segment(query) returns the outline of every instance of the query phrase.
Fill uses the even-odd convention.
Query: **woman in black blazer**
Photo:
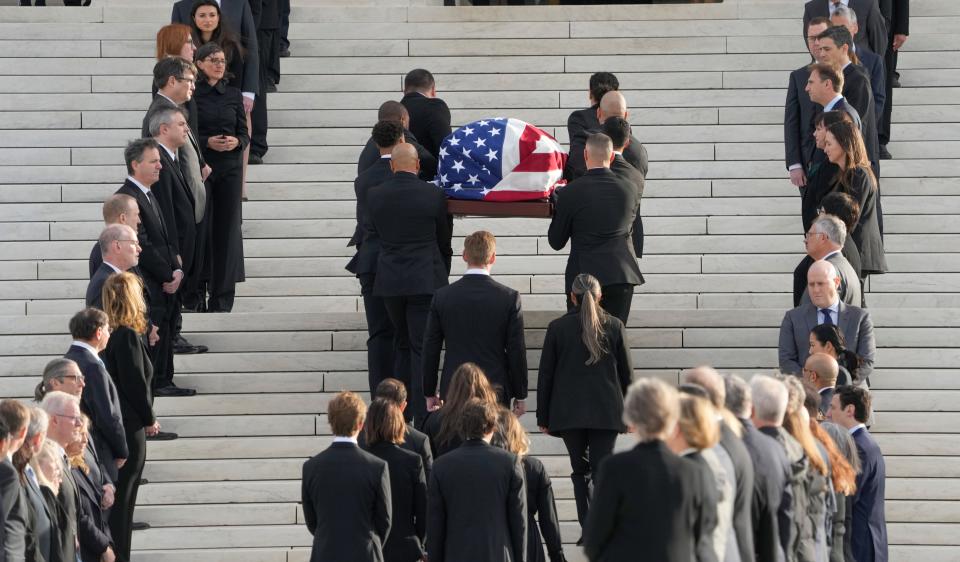
[[[195,94],[198,114],[198,141],[202,148],[204,158],[213,170],[208,180],[210,186],[211,224],[210,242],[213,259],[208,307],[210,312],[228,312],[232,310],[236,283],[244,280],[243,245],[241,228],[242,214],[243,152],[249,141],[247,121],[240,90],[228,84],[226,72],[226,56],[222,47],[210,41],[197,49],[195,62],[199,71]]]
[[[877,200],[879,196],[876,179],[870,165],[859,128],[843,119],[826,127],[823,149],[829,160],[839,168],[834,180],[835,188],[829,191],[839,190],[851,195],[860,205],[860,218],[858,224],[849,234],[854,240],[861,256],[862,275],[881,274],[887,271],[883,241],[880,234]]]
[[[134,508],[146,456],[145,436],[158,434],[160,428],[153,411],[151,386],[153,371],[150,355],[143,337],[148,328],[142,283],[138,277],[130,273],[119,273],[109,276],[103,287],[103,303],[112,331],[107,346],[101,353],[101,357],[118,390],[129,455],[119,471],[116,487],[114,505],[110,512],[109,521],[117,558],[129,561]]]
[[[391,401],[381,398],[373,401],[368,409],[363,431],[368,452],[387,462],[389,470],[392,513],[390,533],[383,547],[384,562],[415,562],[421,560],[425,554],[424,543],[426,528],[426,499],[427,487],[423,464],[420,456],[399,446],[404,440],[406,425],[400,408]]]
[[[601,288],[597,279],[588,274],[580,274],[573,281],[571,295],[575,308],[548,326],[539,366],[537,424],[544,433],[561,437],[568,451],[572,470],[571,474],[579,521],[583,528],[589,512],[591,480],[601,461],[612,453],[618,434],[626,430],[622,420],[624,395],[632,377],[632,368],[625,328],[620,320],[604,312],[599,303]]]
[[[90,419],[84,415],[84,427],[80,441],[67,448],[67,452],[74,480],[78,489],[80,520],[86,523],[79,526],[78,537],[80,544],[80,555],[82,562],[100,562],[107,551],[114,557],[112,541],[107,520],[101,507],[104,493],[102,484],[99,480],[99,469],[96,465],[97,460],[85,455],[89,441]]]
[[[565,562],[552,484],[546,469],[540,460],[527,454],[529,450],[529,439],[518,418],[510,409],[501,406],[498,416],[498,427],[490,443],[516,455],[522,462],[526,487],[527,511],[527,562],[546,562],[544,542],[551,562]]]
[[[498,404],[497,395],[482,369],[474,363],[465,363],[454,371],[444,404],[440,409],[430,413],[424,422],[423,431],[428,436],[435,459],[461,445],[460,428],[460,419],[464,406],[472,399],[476,398],[492,404]]]

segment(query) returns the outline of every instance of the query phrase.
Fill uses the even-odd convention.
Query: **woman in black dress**
[[[204,152],[204,157],[213,170],[208,180],[210,186],[211,232],[212,269],[208,310],[212,312],[229,312],[233,307],[236,283],[244,280],[243,247],[241,227],[243,149],[249,144],[247,122],[240,91],[229,84],[226,75],[226,60],[223,48],[211,41],[198,49],[195,62],[198,69],[198,79],[195,94],[198,112],[199,142]]]
[[[633,375],[625,327],[620,320],[606,313],[600,306],[601,287],[597,279],[589,274],[580,274],[574,279],[570,296],[575,308],[548,325],[539,367],[537,424],[544,433],[561,437],[568,451],[572,470],[571,474],[579,521],[582,528],[588,517],[592,480],[600,462],[613,452],[617,435],[626,430],[622,420],[624,395]]]
[[[384,562],[416,562],[421,560],[425,553],[424,543],[426,530],[426,503],[427,485],[422,459],[418,454],[400,447],[404,440],[406,425],[400,408],[392,401],[380,398],[373,401],[368,409],[363,431],[368,452],[387,462],[389,469],[392,513],[390,533],[383,547]]]
[[[143,337],[148,328],[142,282],[135,274],[119,273],[109,276],[103,287],[103,303],[112,331],[107,346],[101,353],[101,357],[117,388],[129,454],[120,469],[116,484],[115,499],[109,518],[110,529],[118,559],[129,560],[130,556],[133,515],[146,456],[146,435],[157,435],[160,429],[152,408],[153,399],[151,389],[153,370],[150,355]]]
[[[830,111],[818,114],[814,120],[814,136],[818,150],[808,172],[808,183],[802,192],[802,209],[801,213],[804,233],[808,232],[811,225],[818,215],[822,200],[829,193],[835,190],[835,179],[839,169],[836,164],[829,161],[822,152],[825,142],[827,129],[830,125],[844,120],[851,121],[848,113],[844,111]]]
[[[544,553],[544,542],[549,553],[550,562],[565,562],[555,501],[551,480],[541,460],[527,454],[529,450],[529,439],[518,418],[510,409],[501,406],[498,416],[498,427],[490,443],[516,455],[521,460],[525,477],[527,505],[527,562],[546,562],[547,558]]]

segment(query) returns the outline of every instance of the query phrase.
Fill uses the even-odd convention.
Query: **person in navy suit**
[[[854,42],[851,46],[851,53],[856,56],[861,66],[866,70],[870,80],[871,90],[874,96],[875,108],[878,124],[882,118],[886,102],[886,91],[885,84],[886,74],[883,59],[868,47]],[[839,7],[834,12],[830,20],[833,25],[842,26],[849,30],[854,37],[858,29],[858,22],[856,13],[851,9],[844,7]]]
[[[887,532],[884,507],[885,493],[885,462],[879,446],[865,426],[871,412],[872,399],[869,391],[858,386],[839,386],[835,391],[827,418],[847,429],[853,437],[861,463],[861,471],[856,478],[856,491],[852,500],[852,525],[850,531],[854,558],[859,561],[888,562]]]
[[[804,7],[803,23],[805,30],[809,21],[816,17],[830,17],[839,7],[846,5],[856,13],[863,24],[856,36],[857,43],[865,45],[879,55],[884,56],[887,50],[888,42],[888,35],[883,16],[876,0],[809,0]]]

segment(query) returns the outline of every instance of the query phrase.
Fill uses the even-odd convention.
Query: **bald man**
[[[548,229],[548,241],[552,248],[559,251],[570,242],[571,247],[565,273],[565,292],[569,311],[574,306],[569,296],[574,278],[580,273],[589,273],[599,280],[602,291],[601,307],[627,324],[635,285],[644,284],[631,238],[634,221],[640,205],[640,196],[634,186],[611,171],[610,166],[614,156],[612,142],[608,136],[597,133],[588,137],[583,156],[588,169],[584,175],[556,192],[555,213]]]
[[[865,381],[872,371],[876,350],[872,321],[866,309],[843,303],[839,296],[840,277],[834,264],[820,259],[812,264],[808,273],[807,291],[811,301],[788,311],[782,321],[779,338],[779,365],[782,373],[800,375],[810,351],[810,331],[819,324],[835,324],[844,336],[847,349],[854,351],[861,359],[860,375]]]
[[[385,121],[395,122],[401,124],[405,141],[416,148],[421,163],[420,178],[426,181],[433,181],[437,170],[437,159],[424,147],[418,141],[409,128],[409,114],[405,106],[397,101],[390,100],[383,103],[378,110],[378,122]],[[359,175],[372,166],[380,159],[381,155],[372,134],[358,158],[357,174]]]
[[[431,299],[435,290],[447,285],[452,254],[451,233],[445,197],[440,189],[418,178],[420,163],[415,147],[408,143],[399,143],[391,150],[390,165],[393,175],[381,184],[368,190],[366,200],[369,218],[367,237],[376,237],[381,241],[372,294],[382,299],[395,333],[402,366],[393,376],[405,383],[410,399],[409,416],[419,423],[425,415],[425,401],[422,386],[422,345]]]
[[[590,134],[602,132],[601,127],[610,117],[619,117],[628,121],[629,111],[625,97],[619,91],[613,90],[604,94],[598,104],[596,110],[598,124],[596,128],[586,130],[584,136],[570,139],[570,151],[563,177],[570,181],[583,175],[587,169],[583,156],[583,150],[586,139]],[[622,151],[622,157],[645,177],[648,171],[648,160],[646,148],[631,134],[628,142]]]
[[[830,407],[831,402],[837,382],[840,367],[836,359],[827,353],[818,352],[811,355],[807,358],[803,368],[803,377],[815,385],[820,396],[819,412],[821,416],[825,416]]]

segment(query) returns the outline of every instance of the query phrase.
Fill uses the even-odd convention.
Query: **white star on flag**
[[[469,184],[473,185],[480,182],[479,181],[478,175],[469,175],[469,179],[468,177],[467,183],[471,183]]]
[[[489,134],[492,136],[497,136],[501,133],[500,129],[494,128],[492,128],[489,132]]]
[[[440,177],[440,180],[441,184],[445,185],[448,181],[447,176],[446,174],[442,174]]]
[[[464,169],[463,162],[461,161],[455,161],[454,165],[452,166],[453,170],[457,171],[458,172],[462,171]]]
[[[473,129],[469,127],[465,127],[462,131],[463,132],[465,136],[469,136],[473,134],[474,130]]]
[[[478,137],[479,138],[475,139],[474,143],[478,148],[481,147],[485,147],[485,144],[486,140],[482,138]]]
[[[491,162],[496,159],[497,159],[497,152],[492,149],[491,148],[485,156],[489,159],[488,160]]]
[[[488,126],[489,122],[485,120],[482,120],[477,123],[481,126],[484,127]]]
[[[455,137],[451,137],[449,142],[451,146],[459,146],[459,142],[461,141]]]
[[[439,153],[440,158],[444,158],[444,157],[448,156],[448,154],[445,147],[441,147]]]
[[[456,183],[452,185],[452,188],[456,191],[461,191],[462,189],[462,184],[460,183]]]
[[[470,157],[470,150],[466,148],[463,148],[462,151],[463,156],[466,157]]]

